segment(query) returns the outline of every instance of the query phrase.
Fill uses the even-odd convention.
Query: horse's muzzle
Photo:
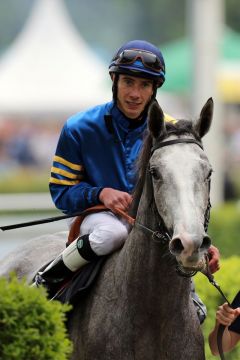
[[[199,242],[199,237],[187,234],[183,234],[183,236],[176,236],[172,238],[169,244],[169,249],[171,254],[175,256],[179,264],[180,264],[185,268],[192,270],[197,269],[203,266],[202,263],[203,259],[209,248],[211,244],[210,238],[206,233]]]

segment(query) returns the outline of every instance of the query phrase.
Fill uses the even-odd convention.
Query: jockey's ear
[[[148,124],[149,130],[153,137],[156,138],[165,133],[166,133],[165,123],[164,118],[164,114],[162,110],[157,101],[153,101],[150,105],[148,115]]]
[[[200,137],[201,138],[207,134],[210,128],[212,121],[214,105],[213,99],[211,98],[209,98],[206,103],[203,107],[201,111],[199,119],[194,123],[194,129],[196,132]]]

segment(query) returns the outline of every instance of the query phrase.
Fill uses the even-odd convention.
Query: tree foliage
[[[230,203],[230,202],[215,208],[211,212],[209,228],[209,234],[211,238],[213,244],[218,247],[220,252],[222,256],[226,257],[230,256],[234,254],[240,256],[239,240],[240,228],[239,215],[240,217],[240,209],[238,203]]]
[[[68,339],[64,323],[65,319],[65,312],[70,308],[56,301],[51,302],[46,298],[44,290],[30,287],[23,281],[19,282],[14,275],[8,282],[5,278],[0,278],[0,360],[66,360],[71,352],[72,348],[70,340]]]

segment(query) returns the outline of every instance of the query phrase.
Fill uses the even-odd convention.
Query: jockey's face
[[[117,104],[119,108],[128,118],[133,119],[138,119],[140,115],[143,111],[145,107],[149,102],[153,93],[153,81],[149,79],[144,78],[140,78],[124,74],[120,74],[118,82],[117,95]]]

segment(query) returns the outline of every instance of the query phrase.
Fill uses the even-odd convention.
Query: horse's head
[[[149,128],[152,139],[152,152],[149,164],[149,169],[152,179],[154,199],[157,210],[165,225],[170,235],[169,250],[176,258],[181,268],[188,270],[200,269],[203,265],[205,255],[211,243],[210,239],[206,232],[206,217],[209,211],[209,202],[210,180],[212,169],[207,157],[202,148],[201,139],[208,131],[211,125],[213,110],[213,100],[210,98],[205,104],[197,121],[193,122],[184,120],[180,120],[173,125],[165,123],[163,112],[157,103],[152,104],[149,111]]]

